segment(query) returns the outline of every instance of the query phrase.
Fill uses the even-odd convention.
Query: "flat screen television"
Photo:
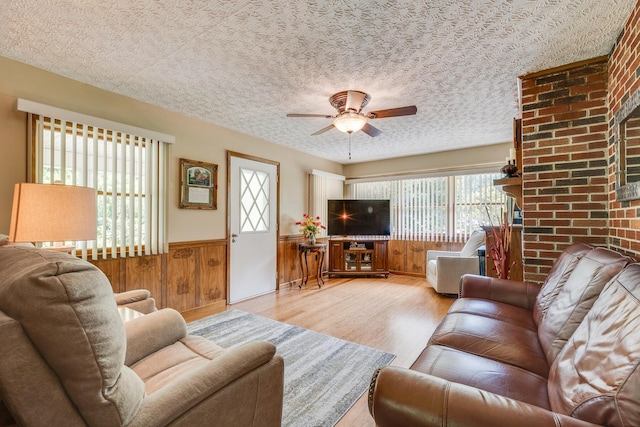
[[[327,234],[331,236],[353,236],[357,235],[374,236],[386,236],[390,235],[390,200],[343,199],[340,200],[328,200],[328,211]]]

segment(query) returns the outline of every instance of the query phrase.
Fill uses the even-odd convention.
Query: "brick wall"
[[[630,99],[633,94],[640,90],[640,1],[630,16],[609,60],[609,95],[610,123],[609,155],[610,159],[609,178],[610,198],[609,209],[610,215],[609,246],[614,249],[636,256],[640,255],[640,201],[622,202],[615,202],[615,185],[616,179],[614,133],[615,135],[615,123],[613,119],[624,103]]]
[[[580,241],[601,246],[608,246],[609,165],[608,160],[608,70],[607,57],[522,77],[522,170],[524,227],[523,235],[524,280],[541,282],[562,250],[573,242]]]

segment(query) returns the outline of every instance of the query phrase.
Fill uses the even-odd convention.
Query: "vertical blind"
[[[493,184],[493,180],[503,177],[499,174],[477,174],[456,176],[454,181],[455,189],[454,221],[455,227],[452,234],[454,241],[466,241],[468,236],[482,225],[487,225],[499,221],[505,208],[507,199],[506,195],[498,190]]]
[[[309,176],[309,210],[308,214],[313,217],[319,216],[323,225],[326,225],[328,220],[327,200],[334,199],[340,199],[344,198],[344,177],[315,170]]]
[[[129,133],[41,115],[32,115],[34,176],[36,183],[57,183],[90,187],[97,189],[97,238],[88,249],[86,242],[80,242],[77,246],[85,259],[89,248],[93,259],[97,259],[100,253],[104,259],[110,252],[112,257],[163,253],[167,251],[166,230],[166,182],[167,144],[162,141]]]
[[[352,198],[389,199],[391,207],[391,238],[401,240],[452,241],[465,242],[472,232],[482,225],[487,224],[503,211],[507,197],[493,187],[493,179],[499,178],[500,174],[485,174],[453,176],[408,178],[382,181],[347,183],[347,197]]]

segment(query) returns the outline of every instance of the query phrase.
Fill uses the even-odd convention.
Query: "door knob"
[[[237,239],[238,235],[234,233],[230,236],[232,236],[232,243],[235,243],[236,241],[236,237]]]

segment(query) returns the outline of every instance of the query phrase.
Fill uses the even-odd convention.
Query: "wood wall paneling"
[[[407,241],[399,240],[389,240],[389,270],[393,272],[406,271],[406,251]]]
[[[278,268],[279,274],[279,285],[288,284],[300,279],[300,273],[297,255],[297,244],[303,240],[301,239],[297,239],[287,236],[288,237],[281,238],[278,245],[279,254],[278,255],[279,264]]]
[[[169,307],[177,310],[184,314],[195,315],[212,307],[220,310],[226,305],[227,275],[227,239],[216,240],[170,243],[168,253],[162,255],[122,258],[90,261],[106,274],[115,293],[135,289],[148,289],[156,300],[159,308]],[[430,249],[449,250],[460,250],[462,243],[454,243],[390,240],[388,244],[389,262],[389,269],[392,273],[424,277],[426,269],[426,251]],[[279,285],[293,286],[300,283],[301,273],[298,252],[298,243],[305,241],[302,236],[281,236],[278,245],[278,259]],[[318,261],[313,253],[309,255],[309,267],[311,272],[316,270]],[[322,270],[327,271],[331,251],[329,247]],[[325,238],[321,242],[328,243]]]
[[[120,263],[118,259],[107,258],[109,259],[101,259],[93,260],[89,259],[90,262],[103,272],[108,279],[115,294],[125,290],[124,281],[125,280],[121,280]]]
[[[162,271],[162,255],[148,255],[150,256],[131,257],[120,259],[120,264],[125,264],[125,275],[124,290],[147,289],[155,299],[158,307],[161,308],[165,306],[165,301],[163,300]]]
[[[302,235],[295,236],[281,236],[278,247],[279,252],[278,256],[279,262],[279,285],[298,285],[301,280],[301,271],[298,252],[298,243],[304,243],[305,239]],[[327,253],[325,253],[325,258],[323,266],[323,272],[327,271],[329,263],[330,249],[326,238],[318,239],[318,243],[323,243],[327,244]],[[320,260],[313,254],[309,254],[308,258],[309,266],[309,271],[313,272],[317,270],[317,263]]]
[[[226,284],[227,280],[226,275],[226,247],[222,245],[216,245],[199,248],[199,258],[200,256],[198,276],[200,284],[196,306],[201,306],[219,302],[220,301],[226,301]]]
[[[455,251],[460,251],[465,244],[462,242],[448,242],[416,241],[390,240],[389,243],[389,270],[395,273],[406,274],[417,276],[422,276],[426,275],[426,254],[428,250]]]
[[[425,241],[408,241],[406,245],[406,265],[403,271],[415,275],[426,275],[426,260]]]
[[[196,272],[199,266],[199,257],[196,256],[196,251],[200,248],[180,248],[170,249],[168,254],[167,277],[167,305],[179,311],[185,311],[196,307]]]

